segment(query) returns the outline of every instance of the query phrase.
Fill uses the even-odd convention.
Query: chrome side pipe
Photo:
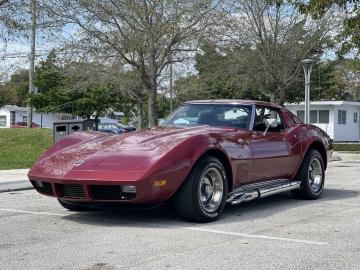
[[[248,190],[247,191],[245,187],[239,188],[240,189],[234,191],[228,195],[227,202],[233,204],[231,205],[236,205],[241,203],[242,202],[250,201],[258,198],[262,198],[274,195],[280,193],[300,188],[301,182],[299,181],[295,181],[287,182],[289,181],[285,182],[282,182],[276,185],[264,186],[263,187],[259,186],[256,188],[252,190]]]

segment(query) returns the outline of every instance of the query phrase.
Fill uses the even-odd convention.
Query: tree
[[[113,85],[105,79],[106,68],[100,64],[92,63],[72,62],[60,67],[56,62],[55,54],[51,53],[46,60],[40,63],[36,70],[36,86],[39,87],[39,93],[31,96],[31,104],[40,111],[48,111],[65,104],[69,104],[69,106],[59,109],[59,111],[71,113],[82,117],[89,118],[94,114],[96,119],[117,103],[122,96],[116,95]]]
[[[182,102],[190,100],[202,99],[206,99],[209,98],[208,91],[206,91],[206,89],[204,85],[201,81],[198,75],[194,75],[193,74],[182,77],[181,77],[176,80],[174,84],[173,91],[175,95],[174,103],[176,103],[173,105],[177,106]]]
[[[15,0],[0,0],[0,56],[1,60],[0,81],[3,81],[7,76],[8,70],[12,68],[16,63],[9,64],[5,60],[8,56],[8,46],[10,41],[17,40],[20,36],[24,38],[28,24],[28,16],[25,1]],[[10,56],[13,57],[13,55]]]
[[[11,75],[10,80],[1,85],[0,86],[0,92],[1,100],[0,105],[12,104],[13,105],[24,106],[26,105],[26,101],[28,94],[28,70],[20,70]]]
[[[7,89],[1,85],[0,86],[0,108],[1,108],[6,105],[11,104],[15,104],[16,97],[11,92],[7,91]]]
[[[57,60],[56,51],[52,50],[47,57],[46,60],[40,62],[35,70],[36,74],[34,83],[37,88],[43,93],[56,88],[63,86],[64,82],[64,69],[57,64]]]
[[[10,39],[14,36],[25,30],[28,25],[28,21],[26,7],[25,9],[26,4],[24,1],[16,0],[0,0],[0,34],[1,32],[0,38],[5,42]]]
[[[340,8],[340,12],[344,19],[342,29],[338,32],[338,36],[337,40],[341,45],[340,51],[340,56],[344,54],[349,52],[353,47],[358,49],[352,53],[359,54],[360,44],[360,15],[359,8],[360,0],[311,0],[309,1],[294,1],[295,5],[298,6],[301,11],[306,14],[310,14],[312,16],[316,19],[320,18],[326,15],[329,10],[336,8]]]
[[[262,71],[254,62],[254,58],[257,57],[256,52],[248,46],[243,45],[242,47],[237,46],[220,51],[214,44],[209,44],[209,43],[202,47],[203,53],[196,56],[196,67],[199,73],[199,78],[204,89],[206,89],[207,94],[207,98],[222,98],[255,99],[267,99],[263,92],[260,76],[261,78],[263,75]]]
[[[162,0],[153,0],[143,1],[137,0],[129,1],[113,0],[103,1],[91,0],[87,1],[75,0],[56,0],[46,6],[51,15],[66,20],[80,29],[87,46],[91,45],[94,51],[107,55],[115,55],[122,59],[138,73],[148,93],[149,127],[155,126],[157,117],[157,105],[156,101],[160,76],[169,63],[180,61],[187,57],[186,52],[193,51],[196,41],[208,27],[215,17],[211,14],[217,9],[219,1],[207,0],[180,0],[176,1]]]
[[[144,105],[148,97],[145,87],[139,75],[136,71],[126,71],[124,70],[119,74],[118,70],[122,70],[118,67],[117,69],[112,68],[112,74],[113,82],[115,83],[115,87],[121,92],[121,95],[126,96],[127,102],[125,103],[135,104],[136,108],[135,113],[137,117],[137,127],[140,131],[144,126]]]
[[[60,64],[55,52],[53,50],[48,56],[46,60],[40,62],[36,69],[36,76],[35,84],[38,89],[39,93],[31,95],[31,103],[39,111],[48,111],[58,107],[57,111],[70,113],[87,118],[94,116],[97,118],[111,110],[114,111],[121,111],[129,115],[133,102],[123,90],[125,82],[124,80],[125,76],[115,77],[114,66],[108,66],[95,62],[77,62],[71,61]],[[131,80],[128,78],[129,84]],[[120,73],[116,72],[117,76]]]
[[[291,1],[283,1],[279,0],[273,1],[249,0],[235,2],[232,10],[237,13],[237,16],[231,16],[224,32],[224,37],[232,47],[234,43],[239,48],[248,48],[252,58],[250,70],[258,69],[260,72],[253,74],[252,76],[258,76],[256,80],[262,83],[261,89],[268,95],[269,99],[273,102],[283,103],[287,92],[297,79],[301,68],[301,60],[321,53],[329,37],[329,33],[331,29],[330,22],[326,16],[320,20],[311,20],[302,14],[290,4]]]

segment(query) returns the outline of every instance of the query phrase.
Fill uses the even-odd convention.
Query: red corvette
[[[169,116],[160,127],[120,135],[95,132],[82,132],[67,136],[45,152],[31,169],[28,176],[36,190],[42,194],[56,197],[62,206],[68,209],[78,211],[106,203],[159,204],[173,198],[178,213],[187,220],[204,222],[216,220],[222,213],[226,203],[236,204],[290,190],[296,198],[317,199],[323,192],[326,166],[332,152],[332,141],[327,134],[315,126],[303,124],[298,118],[281,106],[259,101],[229,100],[204,100],[186,102]]]

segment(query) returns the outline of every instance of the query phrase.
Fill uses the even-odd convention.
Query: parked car
[[[15,124],[10,126],[12,127],[10,128],[26,128],[27,126],[27,122],[15,122]],[[41,128],[41,125],[38,124],[34,122],[32,124],[32,128]]]
[[[120,133],[124,133],[136,130],[135,128],[116,123],[99,123],[98,126],[98,130],[104,132],[114,133],[118,134]]]
[[[132,126],[121,124],[120,123],[118,124],[117,125],[125,130],[125,132],[137,131],[136,130],[136,128]]]
[[[291,191],[296,198],[313,200],[319,198],[323,191],[326,167],[332,152],[332,141],[328,135],[316,126],[304,124],[294,115],[283,107],[266,102],[237,100],[207,100],[185,102],[163,122],[161,126],[117,136],[99,132],[75,133],[60,141],[43,155],[30,170],[28,176],[36,190],[42,194],[57,197],[61,205],[70,210],[78,211],[106,205],[110,202],[132,204],[161,204],[173,198],[177,212],[184,218],[191,221],[202,222],[214,221],[222,214],[226,203],[235,204],[269,196],[280,192]]]

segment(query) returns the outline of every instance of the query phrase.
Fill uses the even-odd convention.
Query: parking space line
[[[289,242],[306,244],[315,245],[327,245],[328,243],[326,242],[306,240],[301,239],[289,238],[271,236],[251,234],[232,232],[210,229],[199,227],[185,227],[181,229],[188,230],[197,231],[218,234],[236,236],[240,237],[249,238],[253,238],[269,240],[282,241]],[[39,211],[40,212],[32,211],[20,210],[16,209],[0,208],[0,211],[7,212],[11,212],[29,214],[39,215],[56,216],[66,216],[67,214],[49,212],[45,212]]]
[[[272,236],[260,235],[242,233],[230,232],[218,230],[209,229],[198,227],[186,227],[182,229],[197,231],[227,235],[236,236],[248,238],[254,238],[270,240],[282,241],[298,243],[316,245],[326,245],[329,243],[323,242],[306,240],[289,238],[277,237]]]
[[[360,207],[360,204],[355,203],[337,202],[333,201],[335,202],[327,201],[329,202],[325,202],[323,203],[337,205],[347,206],[356,207]]]
[[[40,212],[28,211],[22,210],[10,209],[0,208],[0,211],[9,212],[25,213],[28,214],[42,215],[57,216],[65,216],[66,214],[57,213],[45,212]]]

